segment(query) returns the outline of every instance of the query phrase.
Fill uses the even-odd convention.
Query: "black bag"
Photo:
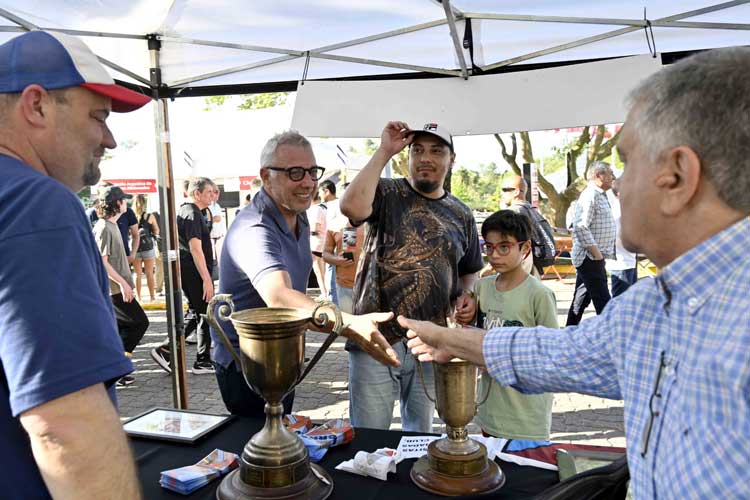
[[[140,239],[138,248],[136,252],[144,252],[152,250],[154,247],[154,240],[152,228],[150,223],[147,218],[145,213],[141,215],[139,223],[139,235]]]
[[[536,207],[523,206],[523,212],[529,218],[532,228],[531,242],[532,246],[533,263],[540,274],[544,274],[544,268],[553,264],[556,253],[556,249],[553,230],[550,224],[541,214]]]

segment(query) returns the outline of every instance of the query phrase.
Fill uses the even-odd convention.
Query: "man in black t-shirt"
[[[355,224],[366,223],[366,234],[353,291],[354,314],[388,311],[445,325],[447,317],[455,312],[473,316],[473,301],[466,300],[472,292],[477,273],[483,264],[475,222],[471,210],[443,188],[445,178],[455,159],[451,135],[439,124],[426,124],[422,130],[411,130],[405,122],[389,122],[382,133],[380,146],[366,166],[351,183],[341,200],[341,211]],[[405,347],[405,331],[395,321],[380,325],[381,331],[399,355],[402,367],[394,368],[379,364],[348,341],[350,380],[350,414],[353,426],[388,429],[391,421],[395,393],[400,395],[402,424],[404,431],[431,432],[434,408],[421,387],[414,358]],[[409,145],[409,177],[405,179],[381,179],[380,175],[385,163]],[[421,365],[427,387],[432,387],[433,374],[430,363]]]
[[[204,212],[212,201],[215,185],[209,178],[199,177],[191,180],[188,189],[189,200],[178,208],[176,217],[180,260],[180,273],[183,291],[188,300],[189,306],[196,314],[195,319],[198,323],[197,336],[197,357],[192,369],[194,374],[215,373],[210,356],[211,341],[208,324],[204,317],[208,303],[214,295],[212,274],[213,258],[209,227],[206,222]],[[164,370],[171,371],[170,362],[171,358],[167,343],[152,350],[151,356]],[[188,324],[185,329],[191,329]]]

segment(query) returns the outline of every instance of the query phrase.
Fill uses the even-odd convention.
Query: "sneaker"
[[[150,354],[153,360],[163,369],[168,373],[172,374],[172,370],[170,366],[171,354],[169,350],[163,347],[158,347],[151,350]]]
[[[200,374],[214,374],[215,372],[214,366],[210,360],[198,360],[194,363],[192,373],[197,375]]]
[[[128,386],[134,383],[136,379],[132,376],[130,375],[126,375],[122,377],[116,382],[117,387],[118,386],[123,387]]]
[[[185,339],[185,343],[193,345],[197,344],[197,333],[198,332],[194,331],[188,335]]]

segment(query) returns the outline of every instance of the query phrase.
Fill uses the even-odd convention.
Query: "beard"
[[[428,194],[435,192],[440,186],[440,182],[423,179],[419,179],[414,182],[415,188],[419,191]]]
[[[101,177],[101,172],[98,166],[98,161],[93,161],[88,163],[84,169],[83,175],[82,179],[84,186],[92,186],[98,183]]]

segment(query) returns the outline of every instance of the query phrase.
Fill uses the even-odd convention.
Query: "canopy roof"
[[[262,0],[65,0],[8,0],[0,8],[0,42],[25,29],[39,28],[63,31],[81,36],[106,63],[117,80],[149,87],[151,83],[148,39],[159,40],[162,94],[199,95],[296,89],[299,80],[358,78],[402,78],[433,76],[457,76],[465,78],[484,73],[532,68],[547,65],[658,52],[669,53],[725,46],[750,44],[750,7],[747,0],[720,3],[703,0],[645,0],[627,3],[620,0],[536,1],[450,0],[318,0],[296,1]]]

